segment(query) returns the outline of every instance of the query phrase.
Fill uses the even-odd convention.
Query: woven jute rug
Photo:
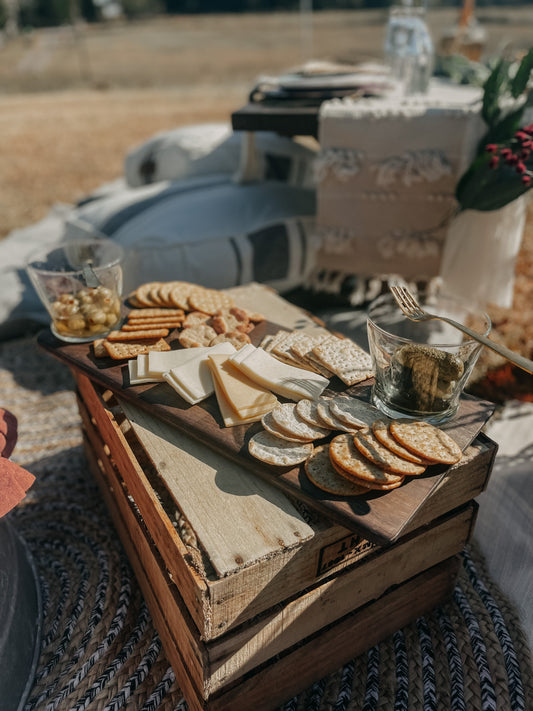
[[[146,605],[82,451],[80,421],[76,405],[72,378],[67,368],[37,348],[32,338],[0,344],[0,405],[16,414],[19,424],[19,441],[11,458],[32,472],[37,477],[25,500],[8,516],[27,544],[37,570],[43,606],[41,650],[34,681],[24,711],[119,711],[183,711],[187,708]],[[284,711],[369,711],[373,709],[437,711],[527,711],[533,709],[531,654],[513,607],[491,581],[478,550],[472,544],[463,551],[463,564],[453,598],[446,604],[404,628],[285,704]]]

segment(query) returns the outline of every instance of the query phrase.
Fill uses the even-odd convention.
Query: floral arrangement
[[[525,110],[533,105],[533,91],[529,82],[533,69],[533,47],[518,64],[501,58],[485,81],[482,108],[482,117],[488,129],[480,144],[474,161],[458,182],[456,189],[456,197],[461,210],[471,209],[485,211],[497,210],[521,196],[533,186],[533,124],[522,126]]]

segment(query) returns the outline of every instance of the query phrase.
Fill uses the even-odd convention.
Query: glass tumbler
[[[32,284],[51,317],[51,329],[55,336],[64,341],[74,343],[91,341],[106,334],[121,322],[122,264],[125,253],[121,246],[106,238],[71,239],[52,248],[37,252],[30,259],[26,267]]]
[[[369,307],[367,325],[369,348],[375,371],[375,383],[372,390],[372,402],[386,415],[393,418],[406,417],[421,419],[436,424],[450,420],[456,413],[461,395],[483,346],[448,324],[437,320],[414,322],[410,320],[401,312],[392,295],[386,294],[377,298]],[[419,303],[431,313],[447,316],[485,335],[490,332],[491,324],[489,316],[483,311],[462,301],[438,295],[418,294]]]

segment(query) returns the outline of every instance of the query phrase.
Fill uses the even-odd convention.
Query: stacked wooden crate
[[[472,534],[477,506],[473,499],[485,488],[497,446],[481,433],[467,449],[461,462],[447,470],[424,506],[413,516],[396,542],[384,546],[318,515],[258,477],[166,423],[100,387],[79,372],[76,377],[89,458],[190,709],[271,709],[444,600],[453,591],[458,567],[458,555]]]
[[[202,409],[177,407],[160,386],[123,387],[121,366],[96,367],[86,345],[61,344],[43,337],[40,345],[71,367],[76,381],[88,458],[191,711],[269,711],[446,599],[453,591],[459,567],[459,554],[472,535],[477,509],[475,499],[486,486],[498,446],[479,431],[489,411],[467,400],[454,426],[465,450],[461,461],[450,468],[435,466],[423,477],[384,495],[334,501],[309,488],[301,469],[278,471],[246,456],[247,427],[225,428],[218,425],[218,413],[208,401]],[[283,328],[323,329],[322,325],[260,284],[232,290],[237,300]]]

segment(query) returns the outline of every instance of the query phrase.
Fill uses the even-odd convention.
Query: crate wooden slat
[[[140,444],[131,432],[127,440],[116,420],[89,380],[77,377],[80,391],[93,420],[92,426],[101,432],[119,469],[125,485],[129,490],[149,528],[167,568],[175,580],[179,579],[181,592],[204,639],[213,639],[255,615],[352,564],[376,553],[381,547],[327,520],[314,518],[311,524],[314,535],[298,548],[278,547],[277,553],[263,559],[254,566],[239,566],[233,574],[220,577],[208,572],[202,578],[191,558],[191,547],[187,548],[176,533],[168,513],[161,505],[153,487],[160,491],[165,482],[166,472],[158,472],[149,481],[138,460],[130,445]],[[418,520],[413,520],[411,532],[448,512],[461,506],[479,494],[486,485],[497,446],[487,438],[481,435],[468,450],[460,464],[450,468],[443,478],[441,485],[420,513]],[[178,445],[167,456],[167,462],[188,461],[197,447],[196,443],[180,437]],[[159,438],[150,433],[142,443],[141,452],[158,456]],[[215,534],[218,527],[218,517],[211,519],[210,524]],[[207,468],[203,475],[216,478],[216,472]],[[160,423],[156,422],[153,431],[160,433]],[[218,503],[224,516],[224,499]],[[201,469],[201,461],[196,461],[195,468]],[[215,500],[216,488],[211,494]]]
[[[182,671],[178,676],[181,685],[188,686],[202,708],[213,697],[230,692],[234,684],[241,685],[248,674],[261,675],[277,654],[288,654],[307,640],[324,658],[323,635],[331,635],[331,625],[341,630],[346,624],[351,625],[354,607],[361,608],[361,600],[372,606],[372,600],[380,600],[380,622],[368,638],[368,630],[363,645],[372,644],[372,635],[389,633],[388,623],[383,628],[384,596],[401,606],[403,615],[421,614],[418,604],[433,605],[450,593],[454,578],[446,561],[461,549],[471,533],[476,508],[473,502],[424,532],[392,547],[384,554],[370,558],[357,573],[357,565],[334,579],[289,601],[280,609],[269,611],[252,622],[210,643],[202,640],[177,589],[166,572],[166,568],[111,459],[106,453],[103,441],[99,445],[97,430],[87,432],[90,439],[87,453],[155,620],[165,610],[158,626],[165,626],[170,659]],[[420,600],[410,594],[408,600],[399,598],[398,592],[409,580],[420,576],[420,567],[427,580],[427,591],[438,588],[438,600],[426,593]],[[428,561],[441,563],[447,582],[444,593],[441,581],[428,577],[425,568]],[[352,643],[344,647],[339,663],[345,661],[360,648]],[[398,624],[402,618],[395,614],[394,625]],[[363,606],[366,619],[370,610]],[[339,647],[338,629],[335,638]]]

